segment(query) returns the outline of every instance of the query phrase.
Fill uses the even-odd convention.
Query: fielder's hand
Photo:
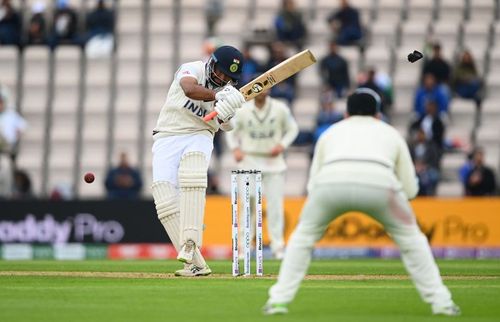
[[[217,117],[224,123],[228,122],[235,114],[236,110],[228,101],[224,100],[219,100],[221,101],[217,101],[214,109],[217,113]]]
[[[233,151],[233,155],[235,159],[236,162],[238,162],[242,161],[244,157],[244,153],[239,148],[235,148]]]
[[[216,100],[227,101],[232,107],[236,109],[240,107],[245,101],[243,95],[234,87],[230,85],[224,87],[221,91],[217,92],[215,96]]]

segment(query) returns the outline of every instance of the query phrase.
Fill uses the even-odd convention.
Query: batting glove
[[[214,109],[217,113],[217,117],[224,123],[228,122],[235,114],[236,110],[228,101],[224,100],[219,100],[221,101],[217,101]]]
[[[242,94],[234,87],[230,85],[229,85],[225,87],[215,95],[216,100],[221,100],[229,102],[233,108],[237,109],[238,108],[245,102],[245,100]]]

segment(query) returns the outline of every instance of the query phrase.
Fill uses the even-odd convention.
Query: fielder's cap
[[[242,69],[244,60],[242,53],[237,49],[231,46],[221,46],[216,49],[212,55],[212,57],[216,63],[216,67],[226,75],[230,77],[235,80],[239,80],[241,76]]]
[[[371,89],[366,87],[362,87],[357,89],[348,97],[347,106],[348,113],[351,115],[376,115],[381,109],[381,99],[378,93]]]

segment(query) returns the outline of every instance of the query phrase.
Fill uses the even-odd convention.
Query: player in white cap
[[[243,55],[236,48],[229,46],[218,47],[207,62],[197,61],[183,64],[176,72],[153,133],[154,143],[152,149],[153,181],[152,190],[158,217],[166,231],[178,253],[177,259],[186,264],[183,269],[176,271],[176,275],[185,276],[209,275],[211,271],[201,254],[202,236],[207,180],[208,167],[213,147],[214,133],[220,129],[227,131],[232,129],[229,120],[234,116],[235,112],[245,101],[242,95],[234,86],[240,78],[243,62]],[[218,112],[217,117],[207,123],[202,117],[214,110]]]
[[[284,152],[298,135],[299,130],[297,124],[285,103],[268,96],[267,90],[251,101],[246,103],[239,109],[231,122],[234,124],[234,130],[226,133],[227,142],[240,169],[257,169],[263,172],[263,193],[267,201],[267,216],[271,250],[275,258],[279,259],[283,258],[285,244],[284,239],[284,211],[283,204],[286,166]],[[253,225],[254,220],[250,220]]]
[[[366,88],[359,88],[348,99],[347,106],[348,118],[330,127],[320,138],[316,146],[310,172],[308,187],[309,195],[302,211],[299,223],[289,240],[286,253],[280,269],[278,280],[269,290],[269,298],[264,308],[264,314],[282,314],[288,312],[287,306],[294,298],[311,260],[311,253],[315,243],[322,237],[329,223],[347,211],[357,211],[365,213],[381,223],[400,249],[403,262],[423,301],[430,304],[433,314],[442,314],[451,316],[460,315],[460,309],[452,300],[449,290],[443,283],[426,237],[420,230],[408,199],[414,198],[419,190],[414,168],[406,142],[395,129],[376,118],[380,105],[380,97],[373,91]]]

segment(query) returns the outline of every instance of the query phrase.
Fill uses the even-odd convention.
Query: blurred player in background
[[[175,74],[165,102],[160,112],[157,124],[153,132],[154,143],[152,148],[153,158],[153,180],[152,191],[159,219],[164,227],[178,253],[177,259],[185,264],[184,269],[176,271],[176,275],[185,276],[207,275],[211,273],[199,250],[202,244],[202,234],[206,192],[208,167],[213,147],[213,135],[220,129],[226,131],[231,130],[230,120],[244,101],[242,94],[234,87],[240,77],[243,64],[243,57],[239,50],[230,46],[218,47],[207,62],[199,61],[182,64]],[[203,121],[203,117],[215,109],[219,116],[208,122]]]
[[[229,148],[233,151],[234,158],[238,162],[238,166],[243,169],[257,169],[263,172],[263,191],[267,201],[267,210],[268,228],[271,244],[271,249],[275,258],[282,259],[284,252],[284,213],[283,204],[286,166],[283,154],[285,150],[294,140],[298,134],[298,126],[289,109],[283,102],[268,96],[267,90],[253,100],[243,105],[233,120],[234,130],[227,133],[226,137]],[[253,209],[251,213],[255,215]]]
[[[15,163],[17,151],[21,136],[25,131],[27,127],[27,123],[23,117],[17,113],[16,109],[12,104],[12,99],[7,88],[0,85],[0,199],[4,198],[7,199],[12,197],[14,184],[14,171],[16,167]]]
[[[357,211],[365,213],[381,223],[400,249],[403,262],[423,300],[431,305],[433,314],[442,314],[452,316],[460,314],[460,309],[452,300],[449,290],[443,283],[426,237],[420,230],[408,200],[416,196],[418,188],[415,172],[406,143],[396,130],[376,118],[380,108],[380,97],[372,89],[358,88],[348,99],[347,106],[348,118],[327,130],[318,141],[311,167],[308,188],[309,194],[297,227],[290,238],[277,283],[270,288],[268,301],[264,308],[264,314],[279,314],[288,313],[287,304],[293,300],[310,263],[312,250],[315,244],[323,235],[330,222],[347,211]]]

